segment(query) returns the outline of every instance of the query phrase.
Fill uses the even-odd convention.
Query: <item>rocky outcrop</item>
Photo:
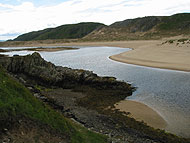
[[[38,81],[46,84],[47,85],[54,85],[59,86],[65,88],[70,88],[76,85],[88,85],[101,89],[106,89],[110,88],[115,89],[119,89],[126,90],[126,92],[131,92],[131,86],[125,82],[117,81],[116,78],[112,77],[100,77],[96,74],[90,71],[79,69],[73,69],[65,67],[56,66],[53,64],[44,60],[40,55],[40,54],[36,52],[31,55],[23,56],[18,56],[16,55],[12,57],[6,57],[0,58],[0,65],[1,65],[8,71],[15,74],[23,74],[28,76],[31,78],[33,78]]]

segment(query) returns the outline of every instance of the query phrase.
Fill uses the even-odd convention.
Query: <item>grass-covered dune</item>
[[[14,79],[7,74],[1,67],[0,70],[0,143],[7,140],[17,142],[48,142],[46,143],[53,142],[71,142],[75,143],[80,142],[78,143],[85,142],[100,143],[106,142],[106,137],[92,132],[74,123],[70,120],[65,118],[61,113],[57,112],[34,97],[29,91],[29,90],[19,83]]]

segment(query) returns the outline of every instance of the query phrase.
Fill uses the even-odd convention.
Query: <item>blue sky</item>
[[[190,0],[0,0],[0,20],[1,18],[0,27],[0,40],[5,40],[14,38],[20,34],[32,31],[40,30],[45,28],[54,27],[65,24],[69,24],[83,22],[100,22],[108,25],[114,22],[132,18],[147,16],[165,16],[185,12],[190,12]]]

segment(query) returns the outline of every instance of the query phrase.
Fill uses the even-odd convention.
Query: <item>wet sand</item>
[[[142,121],[146,123],[148,125],[157,129],[157,128],[161,129],[165,129],[167,125],[166,121],[155,111],[153,109],[142,103],[130,100],[125,100],[120,102],[116,104],[115,103],[115,108],[125,112],[130,112],[130,114],[128,116],[133,118],[137,120],[138,121]]]

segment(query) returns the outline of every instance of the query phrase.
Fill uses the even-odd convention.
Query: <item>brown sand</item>
[[[142,103],[134,101],[129,100],[125,100],[120,102],[116,104],[115,103],[115,108],[125,112],[130,112],[130,114],[128,116],[133,118],[137,120],[138,121],[142,121],[146,123],[150,126],[156,128],[163,129],[165,128],[167,124],[165,120],[155,111],[146,105]]]
[[[128,47],[133,48],[133,50],[116,55],[111,56],[110,58],[114,60],[126,63],[132,64],[145,66],[159,68],[176,70],[185,71],[190,71],[190,44],[188,43],[184,44],[180,43],[178,46],[177,43],[170,44],[168,43],[164,44],[160,44],[164,41],[146,41],[146,43],[140,43],[143,45],[140,45],[134,41],[133,45],[132,45]]]

